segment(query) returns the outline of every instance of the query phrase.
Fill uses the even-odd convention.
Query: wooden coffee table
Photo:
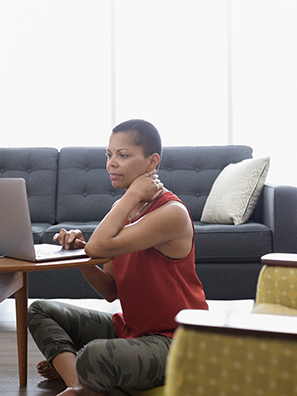
[[[0,303],[14,293],[15,293],[16,311],[17,335],[19,374],[19,382],[21,386],[26,386],[27,382],[27,347],[28,343],[27,332],[27,319],[28,297],[28,272],[35,271],[53,270],[104,264],[111,260],[111,258],[103,258],[97,259],[85,258],[61,260],[38,263],[31,262],[7,258],[0,258]]]

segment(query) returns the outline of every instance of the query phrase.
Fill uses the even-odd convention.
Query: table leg
[[[19,369],[19,380],[20,386],[26,386],[27,382],[27,352],[28,348],[27,325],[27,317],[28,295],[28,276],[27,272],[23,272],[23,287],[18,290],[15,294],[16,310],[17,332],[18,357]]]

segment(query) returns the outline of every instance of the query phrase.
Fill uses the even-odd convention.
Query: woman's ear
[[[156,153],[152,154],[149,158],[149,171],[153,171],[151,170],[157,169],[158,166],[160,162],[160,157],[158,153]]]

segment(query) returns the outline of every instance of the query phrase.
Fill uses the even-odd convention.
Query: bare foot
[[[46,361],[41,361],[37,366],[38,373],[45,378],[48,379],[52,380],[53,379],[61,379],[60,375],[58,373],[53,367],[53,366],[48,363],[48,361],[44,360]]]
[[[99,393],[92,390],[84,387],[83,386],[80,386],[76,387],[69,387],[65,390],[57,395],[58,396],[101,396],[108,395],[108,393],[102,392],[104,393]]]

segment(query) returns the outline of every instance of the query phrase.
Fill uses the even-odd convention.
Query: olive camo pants
[[[29,329],[35,342],[48,361],[50,362],[59,354],[63,352],[71,352],[77,355],[76,368],[79,379],[83,386],[98,392],[118,387],[142,390],[159,386],[164,384],[166,360],[171,342],[170,338],[161,335],[149,334],[135,339],[122,339],[117,337],[111,314],[81,308],[68,304],[52,301],[40,300],[32,303],[28,312],[28,323]]]

